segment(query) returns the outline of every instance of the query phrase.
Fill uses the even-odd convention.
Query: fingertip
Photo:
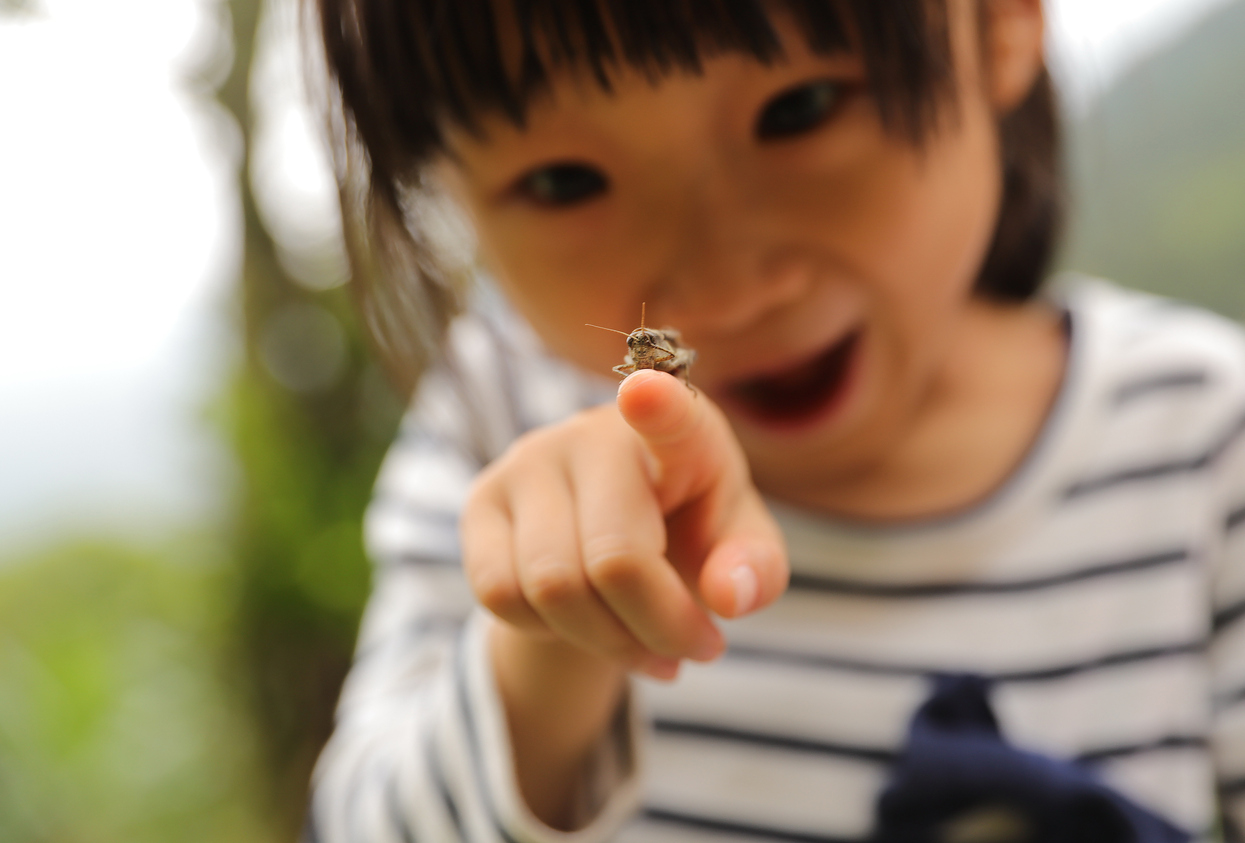
[[[626,377],[619,385],[617,400],[619,411],[631,426],[646,437],[667,435],[678,431],[691,420],[693,406],[690,399],[693,394],[675,375],[655,370],[640,370]]]
[[[662,383],[668,378],[674,378],[672,374],[655,369],[639,369],[626,376],[619,384],[618,392],[621,394],[637,388],[641,388],[643,384],[655,382]]]
[[[652,656],[643,661],[637,668],[638,672],[652,679],[663,682],[671,682],[678,678],[681,664],[678,659]]]
[[[641,369],[625,377],[619,384],[617,396],[621,407],[640,409],[652,402],[667,399],[670,394],[670,387],[678,383],[677,378],[670,374],[653,369]]]

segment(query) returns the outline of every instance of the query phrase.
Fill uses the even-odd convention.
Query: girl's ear
[[[1045,25],[1042,0],[982,0],[984,35],[983,44],[986,62],[986,83],[992,104],[1000,116],[1011,112],[1026,98],[1044,66],[1043,48]]]

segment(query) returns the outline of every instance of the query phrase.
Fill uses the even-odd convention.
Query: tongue
[[[851,336],[813,360],[782,372],[745,381],[732,388],[734,397],[747,405],[755,413],[769,417],[798,417],[818,409],[836,391],[842,380],[855,338]]]

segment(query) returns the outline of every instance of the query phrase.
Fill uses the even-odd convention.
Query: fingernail
[[[735,617],[752,610],[755,606],[758,593],[758,582],[756,574],[752,568],[745,564],[735,568],[730,574],[733,583],[735,598]]]

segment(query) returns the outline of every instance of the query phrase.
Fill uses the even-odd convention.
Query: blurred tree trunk
[[[225,426],[242,470],[232,526],[237,573],[236,664],[262,740],[273,807],[284,839],[294,840],[304,815],[309,774],[330,729],[338,691],[350,661],[359,614],[368,590],[368,568],[360,543],[361,516],[379,462],[396,427],[399,408],[371,360],[343,289],[315,293],[300,285],[281,267],[276,244],[262,222],[251,186],[253,123],[249,84],[263,0],[229,0],[235,56],[231,71],[218,93],[219,101],[236,119],[245,150],[237,178],[245,229],[238,293],[245,355],[225,397]],[[274,376],[272,354],[297,363],[322,357],[325,330],[337,338],[340,363],[334,375],[291,387]]]

